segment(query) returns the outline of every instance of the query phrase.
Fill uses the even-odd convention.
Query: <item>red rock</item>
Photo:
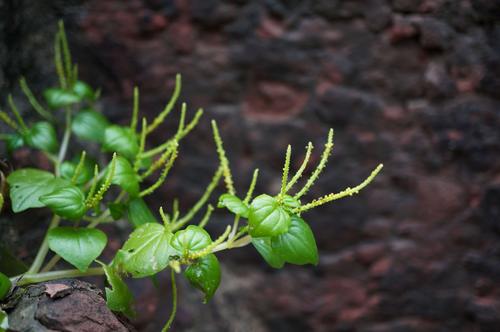
[[[246,116],[251,119],[260,120],[268,122],[279,122],[288,120],[298,115],[303,109],[308,98],[308,94],[305,92],[284,83],[278,82],[263,81],[252,85],[243,103],[243,111]]]

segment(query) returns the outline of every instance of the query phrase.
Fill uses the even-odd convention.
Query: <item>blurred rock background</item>
[[[295,169],[301,163],[308,140],[313,141],[317,162],[328,128],[335,128],[335,146],[330,165],[310,194],[310,198],[358,184],[380,161],[386,165],[378,180],[362,193],[306,214],[316,234],[321,259],[318,267],[286,267],[279,271],[268,268],[251,247],[223,254],[224,269],[222,289],[210,304],[202,305],[198,294],[182,283],[176,331],[339,331],[386,332],[407,331],[498,331],[500,327],[500,0],[131,0],[74,0],[68,1],[0,0],[0,90],[3,104],[8,91],[18,96],[17,79],[24,74],[36,91],[55,82],[52,60],[52,40],[58,18],[64,18],[81,78],[104,91],[100,108],[113,120],[124,123],[129,120],[133,85],[141,89],[141,111],[151,119],[170,97],[175,73],[183,73],[183,97],[192,111],[201,106],[207,111],[197,130],[182,144],[181,155],[168,184],[148,202],[156,207],[178,196],[186,210],[201,194],[216,166],[217,160],[208,120],[218,119],[240,191],[245,191],[254,167],[261,169],[257,192],[278,190],[285,147],[291,142]],[[138,296],[138,330],[157,331],[168,315],[169,283],[165,275],[159,291],[147,281],[130,282]],[[38,242],[42,235],[30,228],[38,223],[17,217],[19,226],[10,230],[7,241],[15,243],[27,238]],[[219,233],[230,220],[222,213],[215,216],[210,230]],[[176,125],[175,114],[164,131],[151,138],[158,144]],[[25,153],[24,158],[36,163],[37,155]],[[25,103],[23,112],[32,114]],[[111,227],[108,231],[124,232]]]

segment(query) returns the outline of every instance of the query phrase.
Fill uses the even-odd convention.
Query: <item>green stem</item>
[[[162,332],[165,332],[169,330],[174,319],[176,314],[177,306],[177,290],[175,278],[175,273],[174,269],[171,269],[171,273],[172,293],[172,310],[169,318],[162,330]]]
[[[71,278],[88,276],[92,276],[103,275],[104,271],[102,267],[98,267],[94,268],[89,268],[84,272],[75,269],[71,270],[63,270],[47,272],[39,273],[29,273],[11,278],[10,280],[18,286],[42,282],[46,281],[59,279],[66,278]]]
[[[56,215],[55,214],[49,225],[48,229],[41,246],[40,247],[34,261],[31,266],[27,272],[29,274],[37,273],[40,269],[44,261],[49,249],[48,240],[48,234],[50,230],[58,226],[60,221],[60,217]]]
[[[67,151],[69,143],[71,132],[71,109],[67,109],[66,112],[66,119],[65,130],[62,142],[58,156],[57,161],[58,162],[56,170],[56,176],[60,176],[60,166],[63,161],[64,161]]]

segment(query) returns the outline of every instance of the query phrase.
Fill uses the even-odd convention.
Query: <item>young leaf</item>
[[[250,228],[249,227],[249,232],[252,237],[266,237],[275,236],[287,232],[290,224],[290,216],[284,208],[279,203],[276,199],[268,195],[264,194],[256,197],[252,202],[249,211],[248,219]]]
[[[316,265],[318,262],[318,251],[313,233],[308,225],[304,220],[294,214],[291,218],[291,223],[288,232],[272,238],[271,241],[273,252],[277,253],[283,260],[290,263],[299,265],[310,264]]]
[[[153,222],[157,222],[157,220],[143,199],[138,197],[139,198],[134,198],[130,200],[128,207],[128,217],[132,224],[136,227],[138,227],[146,223]]]
[[[127,209],[127,205],[123,203],[110,203],[109,205],[108,203],[108,208],[113,219],[114,220],[118,220],[122,218],[125,213]]]
[[[25,142],[22,136],[16,133],[12,134],[9,134],[7,140],[6,139],[7,151],[10,153],[24,146]]]
[[[198,226],[193,225],[189,225],[186,229],[176,232],[172,238],[171,243],[172,247],[178,251],[182,255],[186,253],[198,251],[203,249],[212,243],[210,236],[207,231],[202,228]]]
[[[227,194],[228,193],[221,195],[219,198],[218,207],[220,208],[225,207],[234,214],[239,215],[245,218],[248,218],[249,209],[247,205],[235,195]]]
[[[214,254],[209,254],[200,258],[186,269],[184,273],[185,276],[194,287],[200,290],[205,294],[204,303],[206,303],[213,297],[220,283],[221,277],[221,272],[220,265],[217,258]]]
[[[103,267],[108,283],[112,288],[107,287],[105,288],[106,296],[106,303],[109,309],[113,311],[121,312],[130,318],[134,316],[135,314],[132,308],[133,296],[125,283],[118,274],[112,266],[103,265]]]
[[[113,125],[106,128],[104,135],[103,150],[111,152],[116,152],[121,155],[125,156],[127,159],[132,160],[137,154],[139,150],[139,146],[137,138],[133,131],[129,128]]]
[[[78,137],[83,140],[93,141],[101,143],[104,141],[105,131],[109,124],[108,120],[100,113],[90,109],[86,109],[79,112],[74,118],[72,122],[72,130],[74,134]]]
[[[288,195],[284,195],[283,199],[283,203],[287,209],[292,210],[301,206],[301,204],[299,200],[293,197]]]
[[[17,213],[25,210],[31,208],[43,207],[45,205],[38,199],[42,196],[52,192],[59,188],[69,185],[69,182],[63,179],[54,177],[54,175],[48,172],[36,169],[27,168],[25,169],[21,169],[13,172],[7,177],[7,181],[10,186],[10,196],[12,204],[12,208],[13,212]]]
[[[86,213],[85,196],[81,189],[75,186],[69,186],[62,188],[57,188],[54,192],[41,196],[39,200],[48,207],[56,214],[64,218],[72,220],[78,220]]]
[[[50,108],[55,109],[65,107],[79,102],[81,99],[79,96],[71,92],[66,91],[62,89],[54,88],[50,88],[45,90],[43,94],[45,99],[47,103]]]
[[[82,99],[86,99],[91,101],[95,99],[95,94],[92,88],[86,83],[82,81],[78,80],[73,84],[73,93]]]
[[[271,267],[278,269],[283,267],[284,263],[285,263],[281,256],[276,253],[273,249],[271,245],[271,238],[266,237],[264,238],[252,238],[252,243],[259,253]]]
[[[94,168],[95,163],[89,159],[85,159],[85,160],[79,174],[76,179],[75,183],[78,185],[84,184],[91,180],[93,176]],[[73,177],[76,170],[78,163],[77,159],[75,163],[74,159],[73,161],[66,161],[62,163],[60,168],[61,176],[66,179],[71,180]]]
[[[87,270],[88,266],[101,254],[107,243],[107,237],[105,233],[97,229],[66,227],[57,227],[52,229],[48,233],[48,241],[50,249],[83,272]]]
[[[120,251],[120,263],[123,269],[135,278],[150,276],[155,274],[167,267],[171,256],[176,254],[170,246],[170,240],[173,234],[162,225],[157,223],[146,223],[138,228],[132,233]]]
[[[0,300],[6,296],[10,290],[12,285],[9,278],[7,276],[0,272]]]
[[[56,132],[53,126],[48,122],[39,122],[34,124],[27,135],[26,138],[27,143],[32,147],[45,151],[54,153],[57,151],[58,147]]]
[[[118,185],[132,196],[137,196],[139,193],[139,184],[138,177],[132,166],[128,160],[120,156],[116,156],[116,162],[115,169],[111,183]]]

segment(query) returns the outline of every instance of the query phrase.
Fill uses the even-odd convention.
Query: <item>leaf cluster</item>
[[[181,213],[177,200],[155,212],[150,209],[145,199],[163,185],[178,156],[182,139],[196,127],[203,112],[200,108],[187,123],[187,105],[182,102],[177,130],[161,144],[151,146],[147,137],[161,126],[177,105],[181,89],[181,75],[176,75],[174,92],[163,110],[151,120],[140,118],[139,88],[135,88],[131,119],[128,124],[113,123],[98,110],[100,92],[78,78],[78,68],[72,62],[62,22],[54,42],[55,66],[60,86],[47,88],[42,94],[43,101],[38,100],[24,79],[20,80],[21,88],[32,107],[40,117],[40,121],[30,124],[25,123],[12,97],[7,97],[11,113],[0,110],[0,117],[14,132],[0,136],[10,152],[25,147],[42,151],[52,164],[52,169],[22,168],[11,172],[6,178],[12,211],[17,213],[36,208],[46,208],[54,215],[36,258],[26,273],[10,279],[0,272],[0,299],[7,295],[13,283],[18,285],[65,276],[105,275],[107,279],[106,297],[109,309],[133,316],[133,298],[124,278],[155,278],[158,273],[168,268],[172,271],[174,310],[164,330],[171,325],[176,307],[175,275],[180,273],[196,288],[203,291],[205,303],[213,297],[221,281],[221,269],[216,253],[252,244],[270,266],[281,269],[285,263],[301,265],[318,263],[318,251],[313,232],[302,216],[304,212],[334,200],[355,194],[371,182],[381,169],[381,164],[358,186],[302,203],[302,199],[323,171],[333,147],[333,130],[330,131],[319,163],[300,189],[291,194],[307,167],[313,148],[309,142],[303,163],[290,179],[291,146],[286,152],[280,191],[276,194],[262,193],[254,197],[259,171],[255,170],[246,194],[240,197],[236,192],[229,161],[216,122],[212,121],[213,135],[220,163],[200,199],[187,211]],[[108,264],[98,260],[108,245],[107,235],[99,229],[102,225],[127,220],[133,230]],[[210,202],[211,195],[222,180],[227,191],[219,197],[217,205],[234,215],[234,221],[217,237],[213,237],[205,230],[214,209]],[[52,271],[60,259],[72,265],[76,270]],[[0,330],[7,324],[6,315],[0,310]],[[0,193],[0,212],[4,203],[4,196]],[[46,262],[48,251],[54,252],[52,258]],[[78,153],[69,145],[83,148]],[[87,151],[99,151],[94,156]]]

